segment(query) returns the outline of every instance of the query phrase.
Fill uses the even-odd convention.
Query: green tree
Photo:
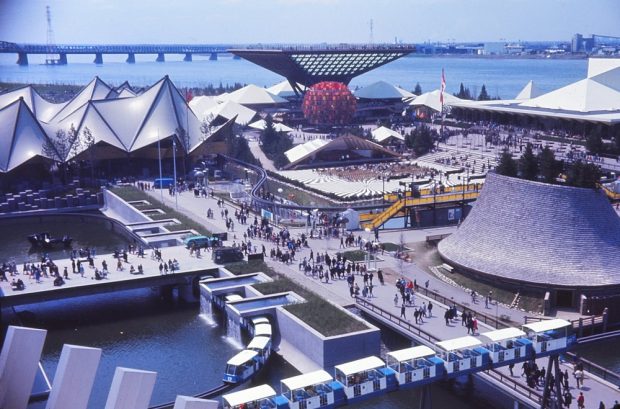
[[[498,165],[496,169],[498,174],[507,176],[516,177],[518,172],[517,162],[512,158],[512,155],[509,150],[505,148],[502,153],[500,157]]]
[[[529,180],[536,180],[538,176],[539,168],[538,162],[536,156],[534,155],[532,145],[528,143],[524,152],[519,160],[518,165],[518,169],[520,174],[522,178]]]
[[[598,166],[592,163],[585,163],[579,160],[570,165],[567,174],[567,184],[571,186],[586,188],[596,188],[601,176],[601,172]]]
[[[281,132],[277,132],[274,126],[272,117],[268,114],[265,120],[266,124],[261,134],[260,138],[262,149],[266,156],[271,159],[276,167],[282,167],[288,163],[288,159],[284,153],[288,150],[292,148],[293,145],[291,140],[286,133]]]
[[[61,172],[61,179],[63,184],[66,183],[67,163],[71,154],[75,155],[79,152],[80,146],[79,135],[73,124],[71,124],[70,129],[66,132],[63,128],[56,131],[55,135],[46,140],[43,146],[43,153],[57,163]]]
[[[479,95],[478,98],[479,101],[486,101],[491,100],[491,98],[487,92],[486,89],[485,85],[483,84]]]
[[[227,151],[232,157],[251,164],[260,165],[260,163],[254,156],[252,152],[246,139],[241,136],[236,135],[231,131],[226,137],[225,142],[227,146]]]
[[[414,94],[418,96],[422,94],[422,89],[419,83],[420,82],[416,83],[413,93]]]
[[[540,171],[540,175],[545,183],[555,183],[557,176],[561,172],[562,168],[562,163],[556,160],[553,151],[549,147],[545,147],[537,156],[538,163],[538,167]]]
[[[464,87],[463,83],[461,83],[459,89],[459,91],[455,96],[461,99],[464,99],[469,100],[473,99],[470,92],[469,88]]]
[[[407,135],[405,137],[405,145],[409,148],[413,149],[416,156],[420,156],[430,152],[433,148],[438,135],[436,131],[425,125],[421,125],[413,130]]]
[[[95,139],[93,135],[91,130],[87,127],[85,127],[82,132],[82,143],[84,146],[84,148],[88,153],[91,171],[91,179],[94,183],[95,175],[94,176],[95,169]]]

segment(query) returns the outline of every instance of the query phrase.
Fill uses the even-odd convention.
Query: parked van
[[[232,247],[221,247],[213,250],[212,255],[212,260],[216,263],[220,264],[241,261],[244,259],[243,253],[240,249]]]
[[[196,247],[194,248],[199,248],[214,247],[219,245],[219,239],[215,237],[211,237],[199,235],[194,236],[186,237],[183,242],[187,248]]]
[[[167,188],[174,185],[174,179],[172,178],[157,178],[154,180],[153,187],[156,189]]]

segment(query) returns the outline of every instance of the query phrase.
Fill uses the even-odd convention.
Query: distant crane
[[[56,54],[52,52],[55,45],[54,32],[52,27],[51,18],[51,14],[50,5],[46,6],[47,30],[47,49],[48,53],[45,61],[46,65],[55,65],[59,63],[59,58],[56,58]]]

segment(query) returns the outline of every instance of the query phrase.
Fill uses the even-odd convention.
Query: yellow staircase
[[[415,198],[399,199],[384,211],[378,214],[374,218],[363,225],[363,227],[372,230],[379,227],[407,207],[422,205],[455,202],[463,200],[475,200],[479,195],[479,191],[460,192],[456,189],[452,189],[452,193],[448,193],[437,195],[424,196],[419,198]]]

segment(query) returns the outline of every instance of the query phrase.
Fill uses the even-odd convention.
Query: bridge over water
[[[210,60],[217,60],[219,54],[229,54],[229,50],[234,49],[241,50],[245,49],[266,50],[297,50],[305,52],[314,51],[327,51],[332,52],[352,50],[385,49],[393,47],[393,45],[337,44],[298,45],[290,44],[256,44],[252,45],[242,44],[54,44],[54,45],[0,41],[0,54],[17,54],[17,64],[24,66],[28,65],[28,55],[33,54],[54,56],[46,58],[46,64],[55,65],[68,65],[67,55],[94,55],[94,63],[103,65],[103,54],[127,54],[126,63],[135,63],[135,55],[140,54],[147,54],[156,55],[156,62],[165,62],[165,54],[183,55],[183,61],[192,61],[194,54],[209,55]],[[399,48],[413,48],[413,46],[398,45]],[[235,54],[236,59],[241,58]]]
[[[8,54],[12,53],[18,55],[17,64],[22,65],[28,65],[28,54],[55,55],[59,58],[45,60],[49,64],[64,65],[68,63],[67,56],[90,54],[95,56],[94,63],[103,64],[103,54],[127,54],[127,63],[135,63],[135,54],[152,54],[157,56],[155,61],[164,62],[166,54],[184,55],[184,61],[192,61],[193,54],[209,55],[211,60],[216,60],[218,55],[226,53],[234,46],[230,44],[115,44],[57,44],[53,45],[39,44],[28,44],[0,41],[0,53]]]

